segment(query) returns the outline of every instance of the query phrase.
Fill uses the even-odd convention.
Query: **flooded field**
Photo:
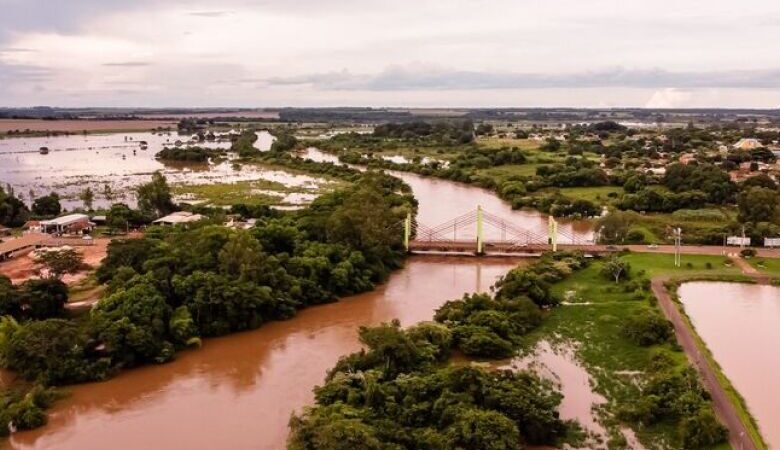
[[[14,449],[103,450],[121,442],[122,448],[130,450],[179,448],[191,450],[278,450],[284,448],[290,414],[313,401],[312,388],[323,381],[326,371],[343,355],[358,349],[357,328],[362,325],[374,325],[397,318],[405,325],[431,319],[434,310],[446,301],[474,291],[485,291],[502,275],[522,261],[499,259],[413,257],[383,285],[371,292],[345,299],[340,302],[306,309],[290,321],[270,323],[255,331],[205,341],[202,348],[180,354],[174,362],[125,372],[106,382],[70,387],[71,396],[57,403],[51,411],[48,425],[34,431],[13,434],[7,446]]]
[[[594,391],[591,378],[586,369],[576,360],[574,347],[560,345],[555,347],[546,341],[540,341],[531,353],[512,361],[506,368],[522,370],[530,370],[551,381],[559,388],[564,397],[561,404],[560,413],[562,420],[577,420],[588,436],[588,448],[597,449],[606,448],[603,444],[607,439],[607,431],[598,420],[595,409],[607,402],[605,398]]]
[[[312,195],[303,195],[317,190],[323,181],[319,178],[248,164],[237,165],[229,159],[209,164],[199,164],[157,161],[154,155],[167,146],[172,148],[177,140],[187,143],[191,136],[181,136],[174,133],[160,133],[143,132],[137,133],[99,134],[50,137],[12,138],[0,140],[0,182],[11,185],[24,200],[56,191],[64,199],[62,203],[67,208],[82,207],[77,194],[89,186],[96,194],[95,206],[106,206],[119,200],[134,206],[135,200],[131,189],[148,180],[154,171],[161,170],[173,185],[195,185],[263,180],[275,182],[294,189],[300,195],[287,198],[284,193],[277,195],[281,204],[310,201]],[[255,147],[261,150],[268,150],[274,139],[268,132],[259,132]],[[228,149],[231,141],[224,139],[212,142],[202,142],[195,145],[217,149]],[[110,200],[104,194],[104,185],[109,185],[112,192]],[[48,147],[49,154],[40,154],[40,147]],[[147,144],[146,149],[141,146],[142,141]]]
[[[780,448],[780,390],[776,389],[777,375],[780,371],[780,354],[775,347],[780,341],[780,287],[736,283],[692,282],[683,284],[679,290],[680,298],[698,333],[712,352],[715,359],[744,399],[753,416],[757,421],[762,434],[771,448]]]

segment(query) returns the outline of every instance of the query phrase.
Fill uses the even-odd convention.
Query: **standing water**
[[[701,336],[726,375],[746,401],[748,408],[758,423],[761,433],[771,448],[780,448],[780,392],[777,388],[777,375],[780,371],[780,354],[775,347],[780,341],[780,287],[736,283],[692,282],[683,284],[679,289],[679,296],[697,332]]]
[[[500,259],[411,257],[404,269],[393,274],[388,282],[371,292],[344,299],[336,303],[305,309],[292,320],[267,324],[257,330],[221,338],[205,340],[202,348],[181,353],[173,363],[127,371],[108,381],[77,386],[69,389],[72,395],[58,402],[50,412],[49,424],[36,430],[14,434],[9,441],[12,449],[97,450],[120,447],[124,450],[181,448],[191,450],[276,450],[284,448],[288,432],[287,423],[292,413],[313,402],[312,387],[323,382],[326,372],[343,355],[358,350],[357,329],[363,325],[374,325],[397,318],[406,326],[432,318],[435,309],[446,301],[474,291],[484,291],[519,261]]]

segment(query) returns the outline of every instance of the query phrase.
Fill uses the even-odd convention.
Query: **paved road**
[[[757,448],[749,437],[746,428],[716,375],[716,371],[700,351],[693,331],[687,324],[676,304],[675,304],[666,288],[664,283],[669,279],[664,277],[656,277],[651,284],[652,290],[667,318],[672,322],[678,342],[696,368],[705,387],[711,395],[715,411],[721,421],[729,431],[729,440],[733,449],[757,450]],[[745,275],[753,276],[752,272],[745,271]]]

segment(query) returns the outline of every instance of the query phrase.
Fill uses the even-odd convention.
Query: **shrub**
[[[673,329],[671,323],[664,318],[659,313],[647,310],[629,317],[623,327],[622,331],[623,335],[640,346],[649,346],[667,342],[673,334]]]

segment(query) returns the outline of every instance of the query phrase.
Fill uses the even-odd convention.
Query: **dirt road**
[[[705,387],[711,395],[715,411],[721,421],[729,431],[729,440],[733,449],[758,450],[748,435],[747,430],[730,399],[718,380],[716,372],[704,355],[700,352],[694,332],[687,324],[680,311],[665,286],[668,277],[658,277],[652,280],[651,287],[665,315],[673,325],[678,342],[690,360],[696,368]],[[750,273],[745,272],[750,277]]]

